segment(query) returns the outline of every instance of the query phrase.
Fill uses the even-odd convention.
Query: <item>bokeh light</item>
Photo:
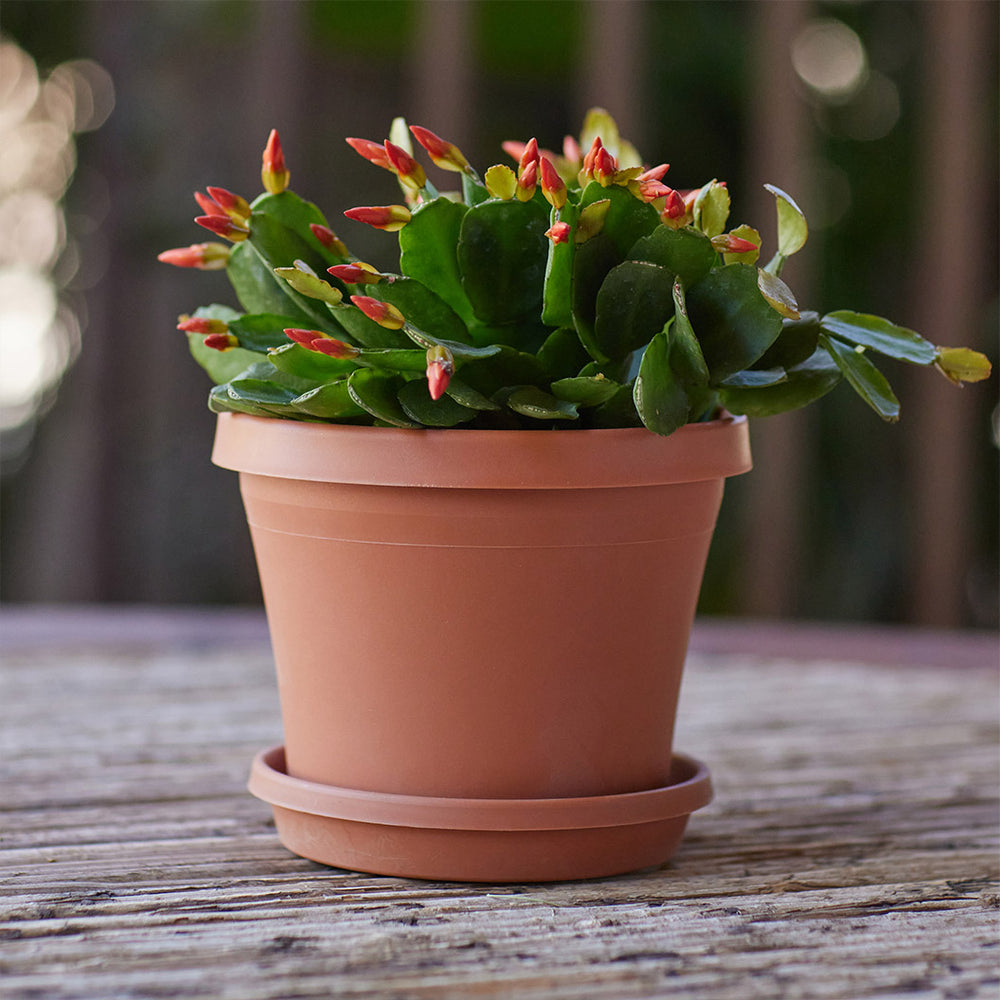
[[[0,431],[31,425],[79,349],[81,319],[60,294],[79,272],[81,253],[62,201],[76,168],[75,135],[101,127],[114,108],[114,86],[108,73],[90,59],[63,62],[42,79],[33,59],[12,42],[0,39],[0,362]],[[15,437],[23,447],[24,434]]]

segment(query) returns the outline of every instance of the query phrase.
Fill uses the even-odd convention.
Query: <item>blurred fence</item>
[[[827,4],[799,1],[752,3],[506,0],[477,2],[38,3],[6,0],[4,30],[42,63],[83,55],[109,71],[118,95],[116,111],[102,129],[79,140],[78,195],[103,190],[106,204],[86,251],[104,262],[102,280],[70,296],[85,315],[82,351],[26,447],[8,463],[3,485],[3,595],[9,601],[245,602],[259,596],[234,476],[208,465],[213,419],[204,406],[207,386],[173,330],[176,315],[205,301],[232,301],[222,276],[175,271],[155,263],[156,250],[198,240],[190,191],[211,184],[256,191],[260,150],[271,126],[279,126],[298,192],[318,202],[332,220],[353,204],[393,198],[391,182],[354,156],[341,140],[346,134],[382,138],[397,113],[455,139],[475,163],[498,162],[500,140],[534,135],[550,146],[577,127],[587,106],[602,103],[649,158],[671,160],[671,183],[683,188],[724,176],[734,194],[734,221],[760,220],[773,241],[773,205],[760,187],[767,180],[795,194],[815,224],[810,242],[786,272],[802,303],[822,309],[849,307],[889,316],[940,343],[975,345],[996,359],[996,4],[969,2]],[[756,422],[752,430],[757,469],[730,488],[706,583],[703,611],[991,626],[997,622],[997,464],[989,428],[997,381],[958,392],[929,372],[892,372],[904,408],[900,427],[886,428],[844,389],[809,411]],[[840,93],[823,90],[812,70],[836,73],[837,46],[816,31],[834,22],[859,41],[862,65]],[[378,263],[387,245],[359,226],[348,235],[358,253]]]

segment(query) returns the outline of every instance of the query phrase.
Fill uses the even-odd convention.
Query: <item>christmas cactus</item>
[[[597,428],[641,426],[666,436],[687,422],[711,419],[723,411],[762,417],[807,405],[845,380],[885,421],[897,420],[900,406],[872,354],[936,368],[953,382],[976,381],[990,374],[987,358],[966,348],[942,348],[880,317],[841,310],[822,315],[801,310],[780,275],[785,262],[807,239],[807,221],[791,197],[771,186],[777,209],[777,246],[767,265],[760,267],[761,235],[746,224],[727,230],[731,196],[717,179],[693,191],[676,191],[664,183],[668,165],[646,167],[604,110],[589,112],[580,141],[567,137],[561,156],[539,149],[536,142],[504,144],[513,161],[478,174],[457,147],[424,128],[395,121],[388,141],[347,140],[366,160],[397,175],[405,204],[349,209],[346,217],[398,235],[398,273],[383,272],[353,256],[316,207],[293,193],[277,133],[272,132],[263,156],[263,193],[252,203],[219,187],[195,196],[205,214],[195,221],[233,245],[212,242],[164,252],[159,259],[183,267],[226,269],[243,311],[212,304],[180,318],[193,354],[216,384],[209,397],[210,409],[293,419],[414,428]],[[415,158],[411,135],[435,165],[460,176],[461,192],[439,193]]]

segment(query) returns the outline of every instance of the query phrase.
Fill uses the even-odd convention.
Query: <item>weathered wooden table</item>
[[[679,746],[711,764],[718,799],[692,818],[684,844],[669,866],[624,877],[557,885],[475,886],[375,877],[324,867],[292,856],[277,843],[268,808],[243,791],[249,760],[256,749],[281,740],[266,631],[257,613],[7,610],[1,614],[3,775],[0,898],[0,995],[6,998],[407,998],[727,998],[998,997],[997,637],[706,624],[696,629],[682,701]]]

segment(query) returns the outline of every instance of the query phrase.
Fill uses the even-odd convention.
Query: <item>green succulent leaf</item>
[[[589,415],[590,425],[596,428],[643,427],[642,421],[637,411],[633,395],[634,383],[617,387],[615,394],[607,402],[593,410]]]
[[[493,357],[469,360],[461,366],[461,377],[464,382],[483,395],[492,398],[503,389],[522,385],[547,386],[550,380],[536,357],[502,345]]]
[[[781,333],[782,319],[765,300],[758,289],[756,267],[744,264],[731,264],[715,270],[689,289],[687,293],[687,308],[691,324],[698,339],[711,376],[711,383],[715,384],[757,362]]]
[[[674,312],[672,293],[673,275],[665,268],[642,261],[627,261],[610,270],[597,295],[594,341],[601,353],[609,359],[621,358],[648,343]]]
[[[402,372],[424,372],[427,366],[427,359],[426,350],[398,349],[363,349],[356,360],[355,368],[359,364],[364,366],[386,370]]]
[[[592,358],[599,361],[609,360],[599,346],[594,335],[598,294],[607,275],[621,261],[612,238],[601,232],[575,250],[572,288],[573,302],[573,320],[581,344]]]
[[[477,410],[463,405],[447,394],[435,401],[430,396],[426,379],[414,379],[403,385],[399,390],[398,397],[402,408],[410,418],[428,427],[452,427],[476,418]]]
[[[788,285],[779,278],[763,269],[758,269],[757,276],[758,289],[768,304],[784,318],[795,320],[800,315],[795,297]]]
[[[748,369],[731,375],[720,383],[720,388],[760,388],[775,385],[787,381],[787,373],[782,367],[772,369]]]
[[[769,416],[803,407],[819,399],[835,387],[841,380],[841,371],[825,348],[818,347],[810,357],[788,369],[784,381],[769,386],[754,388],[726,388],[720,390],[720,400],[727,410],[735,414],[743,414],[753,417]]]
[[[198,364],[205,370],[211,380],[217,385],[226,383],[255,362],[263,360],[264,356],[259,353],[237,348],[221,352],[204,345],[204,334],[187,333],[190,353]]]
[[[709,373],[699,344],[690,324],[683,285],[678,278],[673,285],[672,296],[675,313],[673,322],[666,325],[652,340],[643,355],[633,392],[636,409],[645,425],[651,430],[662,435],[669,434],[688,421],[693,411],[699,412],[705,408],[711,394],[707,388]]]
[[[214,386],[209,395],[208,406],[211,412],[217,413],[228,412],[234,412],[257,416],[271,417],[276,416],[274,412],[256,404],[242,400],[237,396],[229,394],[229,383]]]
[[[534,386],[523,386],[513,389],[506,399],[506,404],[512,410],[524,416],[539,420],[573,420],[579,417],[577,404],[561,399]]]
[[[548,213],[538,202],[504,201],[490,199],[467,210],[462,222],[457,254],[464,290],[478,319],[483,323],[500,325],[516,322],[527,316],[537,317],[541,311],[543,282],[548,254],[548,241],[544,235],[548,225]]]
[[[283,330],[299,325],[294,317],[264,313],[262,314],[248,314],[233,320],[229,324],[230,332],[238,338],[242,347],[252,351],[264,352],[270,349],[289,345],[289,340]],[[327,322],[325,332],[339,331],[332,322]]]
[[[309,228],[312,223],[328,227],[327,220],[317,206],[303,199],[289,189],[276,194],[265,193],[258,197],[250,206],[254,214],[270,216],[286,228],[298,234],[309,253],[317,263],[312,266],[318,271],[330,265],[343,262],[346,258],[335,253],[319,241]]]
[[[671,365],[669,329],[665,328],[655,335],[645,350],[633,391],[635,407],[645,426],[656,434],[669,435],[687,422],[690,406],[687,389],[677,377]]]
[[[357,404],[349,392],[348,378],[345,376],[333,381],[328,382],[293,398],[290,405],[298,412],[321,419],[340,420],[362,416],[367,412]]]
[[[586,377],[576,377],[561,379],[553,382],[550,387],[553,395],[560,399],[586,407],[598,406],[608,401],[616,392],[620,388],[620,384],[601,375]]]
[[[478,359],[491,357],[499,353],[502,349],[500,345],[495,344],[483,346],[477,346],[434,337],[411,324],[407,323],[404,329],[411,341],[426,349],[438,346],[446,347],[456,359]]]
[[[716,262],[716,253],[709,238],[702,233],[690,227],[675,230],[661,224],[653,233],[637,241],[628,253],[631,260],[641,260],[661,266],[679,278],[685,287],[689,287],[707,274]]]
[[[549,243],[543,290],[542,321],[550,326],[567,326],[572,324],[572,284],[573,262],[577,244],[572,237],[562,243]],[[550,215],[550,226],[562,221],[568,224],[575,230],[579,210],[568,201],[561,210],[552,209]]]
[[[934,364],[937,353],[935,346],[913,331],[896,325],[881,317],[844,310],[828,314],[821,319],[821,329],[839,340],[869,348],[886,356],[920,365]]]
[[[590,356],[583,347],[573,326],[563,326],[551,332],[537,352],[537,359],[548,376],[553,380],[572,376],[590,361]]]
[[[474,315],[471,304],[463,288],[456,250],[467,206],[444,198],[437,198],[422,205],[413,212],[410,222],[399,231],[400,269],[403,275],[418,281],[432,291],[451,307],[466,325],[473,323]]]
[[[804,245],[808,236],[808,227],[804,214],[792,197],[774,185],[764,184],[765,189],[775,196],[778,228],[778,250],[783,256],[788,257],[799,251]]]
[[[228,393],[231,398],[241,402],[252,404],[279,415],[287,415],[291,402],[297,396],[294,391],[273,381],[255,378],[242,378],[231,381],[228,386]]]
[[[865,354],[863,348],[854,349],[829,336],[822,334],[819,342],[829,353],[845,378],[863,400],[881,417],[888,422],[896,422],[899,417],[899,403],[884,375],[872,364]]]
[[[305,348],[297,343],[287,342],[285,344],[268,352],[267,359],[278,370],[289,375],[318,382],[324,382],[346,375],[359,366],[354,361],[334,358]]]
[[[355,306],[345,302],[331,307],[332,313],[341,327],[347,332],[343,339],[366,348],[381,349],[395,348],[408,349],[411,345],[409,338],[400,330],[387,329],[371,320]]]
[[[309,300],[297,295],[284,281],[274,274],[273,269],[248,242],[248,240],[233,246],[227,265],[227,274],[239,301],[249,314],[267,313],[285,315],[295,319],[295,326],[309,327],[329,319],[329,311],[311,305]]]
[[[812,356],[817,347],[819,335],[821,331],[819,314],[804,310],[796,320],[785,319],[782,324],[782,330],[777,339],[754,366],[761,369],[782,368],[789,369],[803,362]]]
[[[727,187],[714,180],[701,188],[695,200],[693,208],[693,225],[708,237],[721,235],[725,230],[730,210],[730,196]]]
[[[458,403],[467,408],[480,411],[497,411],[502,408],[495,402],[457,377],[453,376],[450,381],[445,394],[450,397]]]
[[[348,389],[350,397],[356,404],[374,417],[392,426],[407,428],[414,428],[422,426],[406,413],[399,402],[398,393],[405,383],[401,377],[372,369],[362,368],[353,372],[348,378]]]
[[[402,277],[392,277],[386,281],[380,282],[373,294],[377,298],[396,306],[409,322],[420,329],[433,330],[435,337],[446,338],[463,343],[469,342],[469,334],[466,325],[452,307],[435,292],[414,278]]]
[[[660,224],[659,215],[654,207],[634,197],[626,188],[619,186],[602,187],[597,181],[590,181],[583,190],[579,208],[607,199],[610,203],[606,213],[600,235],[608,238],[613,245],[617,263],[626,259],[631,249],[639,239],[652,233]],[[583,247],[594,241],[588,240]]]

